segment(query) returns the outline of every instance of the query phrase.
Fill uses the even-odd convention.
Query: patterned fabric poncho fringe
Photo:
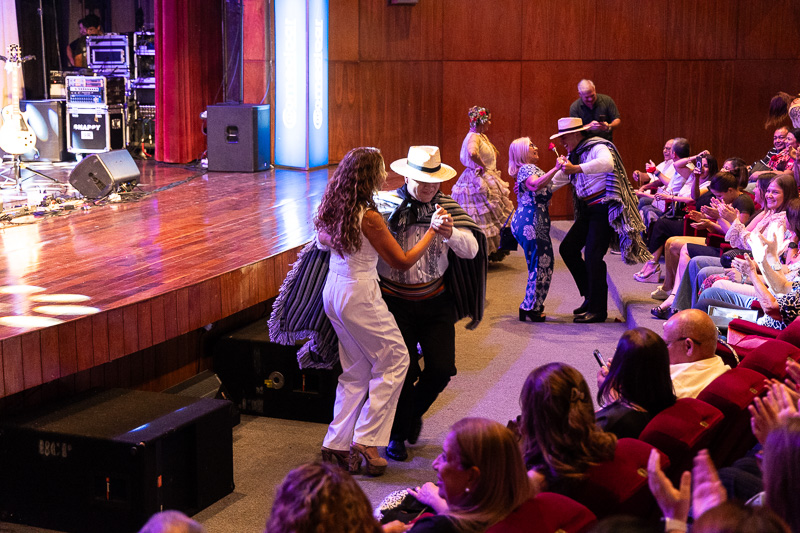
[[[614,172],[606,175],[606,193],[603,203],[607,203],[609,207],[608,217],[610,226],[614,229],[619,239],[620,250],[625,263],[631,265],[652,260],[652,255],[643,239],[642,234],[646,229],[637,208],[637,201],[629,181],[621,158],[614,144],[604,139],[597,137],[591,137],[583,141],[570,155],[570,159],[573,164],[579,164],[579,156],[599,143],[606,145],[612,154],[614,165]]]
[[[322,294],[327,276],[331,251],[318,249],[316,237],[301,251],[281,287],[268,323],[270,339],[278,344],[291,345],[309,339],[300,348],[297,355],[300,368],[333,368],[338,361],[338,338],[323,309]],[[473,319],[465,326],[469,329],[475,329],[483,316],[488,265],[486,238],[474,222],[453,199],[439,192],[432,202],[441,205],[453,216],[455,226],[472,230],[479,244],[478,254],[472,259],[461,259],[449,250],[449,266],[445,274],[445,283],[453,295],[459,320],[465,317]],[[418,202],[411,202],[406,199],[389,217],[409,219],[402,213],[415,205],[424,206]],[[429,224],[431,212],[427,214],[418,210],[411,216],[420,224]],[[408,192],[401,189],[397,191],[402,196]]]

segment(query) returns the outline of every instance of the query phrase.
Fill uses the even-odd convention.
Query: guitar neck
[[[12,69],[11,73],[12,101],[12,110],[15,116],[20,113],[19,104],[19,77],[18,75],[19,67],[17,67]]]

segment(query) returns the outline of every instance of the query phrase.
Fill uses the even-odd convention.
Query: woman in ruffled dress
[[[545,320],[544,309],[544,301],[548,293],[553,272],[554,256],[550,234],[550,219],[548,205],[553,193],[552,179],[559,167],[555,167],[546,173],[535,164],[539,161],[538,149],[527,136],[513,141],[509,149],[509,174],[516,177],[515,191],[518,199],[518,206],[511,221],[512,232],[524,251],[529,273],[525,296],[519,308],[519,321],[543,322]]]
[[[490,261],[500,261],[509,253],[497,250],[500,238],[500,230],[513,209],[513,204],[509,197],[509,186],[502,180],[500,172],[496,167],[498,152],[485,134],[491,122],[491,114],[486,108],[475,106],[469,109],[470,129],[462,144],[460,155],[461,162],[466,168],[452,188],[451,196],[472,218],[478,225],[486,236]]]

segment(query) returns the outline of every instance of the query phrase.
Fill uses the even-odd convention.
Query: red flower
[[[548,146],[548,150],[555,150],[556,147],[555,147],[554,143],[550,142]]]
[[[647,172],[652,174],[656,171],[656,167],[654,166],[648,166],[650,165],[646,166],[646,170]]]

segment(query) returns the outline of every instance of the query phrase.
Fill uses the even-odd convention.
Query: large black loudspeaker
[[[342,370],[339,366],[332,370],[320,369],[300,369],[297,360],[297,352],[301,345],[288,346],[271,343],[266,319],[262,319],[220,339],[214,347],[214,368],[228,391],[231,400],[238,406],[242,413],[288,419],[327,423],[332,420],[338,377]]]
[[[114,151],[90,155],[77,164],[71,173],[68,182],[86,198],[102,198],[124,183],[138,180],[140,176],[139,168],[127,150],[116,150]]]
[[[74,160],[74,155],[67,151],[65,100],[20,100],[20,110],[26,118],[37,138],[35,149],[19,156],[22,161],[40,161],[53,162]],[[0,150],[0,155],[5,155],[4,151]]]
[[[267,170],[271,165],[270,142],[270,105],[232,104],[208,105],[207,115],[208,171],[253,172]]]
[[[136,532],[152,514],[164,509],[176,509],[191,515],[233,491],[232,432],[230,422],[230,401],[192,398],[169,394],[117,389],[82,396],[68,403],[2,422],[0,431],[0,519],[50,529],[72,532]]]

